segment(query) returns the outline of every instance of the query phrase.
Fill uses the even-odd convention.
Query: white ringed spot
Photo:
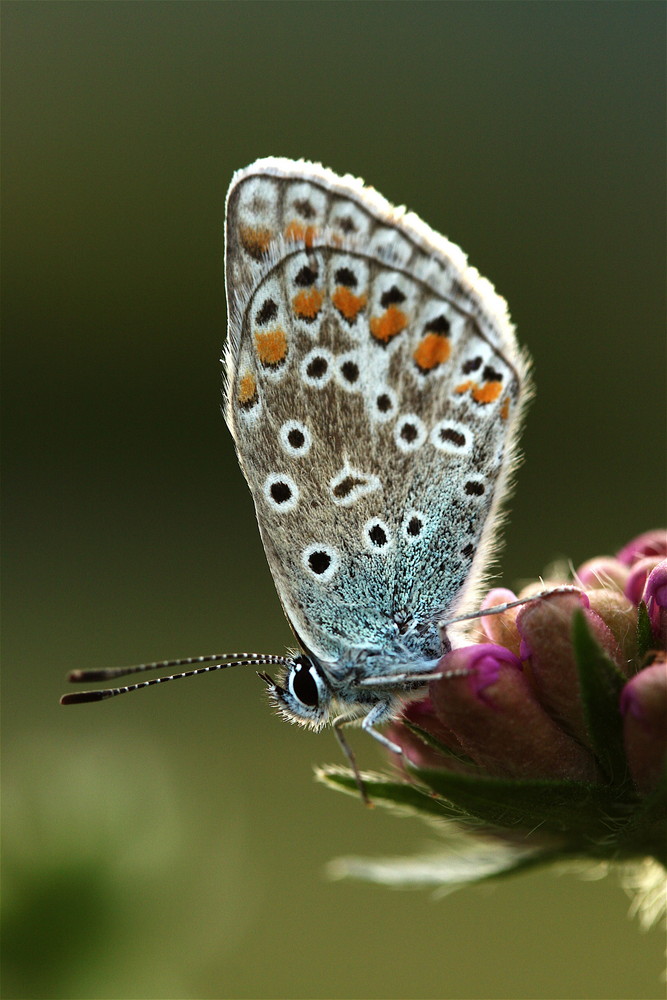
[[[397,421],[394,430],[394,437],[397,447],[404,452],[412,452],[420,448],[426,440],[427,432],[424,422],[414,413],[402,414]]]
[[[346,463],[329,482],[329,488],[333,502],[339,506],[350,506],[363,496],[381,488],[381,480],[374,474],[364,472],[351,466]]]
[[[329,581],[339,569],[340,563],[340,557],[337,549],[325,544],[317,543],[308,546],[302,553],[302,562],[304,567],[310,575],[323,582]]]
[[[263,488],[263,495],[270,508],[281,513],[292,511],[297,505],[299,498],[299,490],[292,477],[284,473],[273,473],[266,477]]]
[[[279,433],[280,442],[284,450],[292,457],[301,457],[307,455],[312,445],[312,436],[307,426],[299,420],[289,420],[282,424]]]
[[[317,347],[309,352],[303,359],[300,366],[300,372],[303,382],[307,385],[314,388],[323,388],[330,380],[333,370],[333,357],[327,349],[322,347]]]
[[[337,383],[345,390],[349,392],[359,391],[362,387],[361,378],[361,366],[357,352],[352,351],[339,355],[335,359],[335,375]]]
[[[371,404],[371,413],[375,421],[382,423],[387,422],[395,418],[398,403],[396,394],[394,390],[387,386],[383,386],[376,389],[374,392]]]
[[[453,455],[468,455],[472,452],[473,440],[473,433],[467,425],[450,419],[442,419],[434,426],[430,436],[430,441],[437,450]]]
[[[486,480],[482,475],[470,474],[465,479],[461,486],[460,491],[467,501],[479,501],[483,499],[487,492],[488,485]]]
[[[393,546],[393,539],[389,528],[383,520],[377,517],[373,517],[366,522],[362,530],[362,538],[367,549],[374,553],[385,553]]]

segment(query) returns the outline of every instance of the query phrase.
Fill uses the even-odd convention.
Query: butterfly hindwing
[[[422,658],[438,655],[437,619],[460,600],[480,564],[514,446],[525,370],[502,299],[468,266],[462,253],[414,217],[391,207],[376,192],[310,164],[272,159],[258,162],[235,177],[228,197],[226,266],[229,320],[226,415],[253,498],[267,558],[286,613],[300,640],[332,671],[359,652],[408,647]]]

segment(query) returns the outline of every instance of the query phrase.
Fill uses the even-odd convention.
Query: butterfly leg
[[[355,756],[349,744],[342,733],[342,727],[351,721],[350,719],[341,719],[334,722],[333,727],[336,737],[343,752],[347,759],[354,776],[363,803],[369,807],[373,805],[367,794],[363,779],[357,765]]]
[[[374,706],[364,718],[361,724],[361,728],[372,736],[385,748],[398,755],[402,755],[402,748],[390,740],[374,728],[377,723],[385,720],[390,713],[391,707],[390,702],[380,702]],[[355,756],[342,731],[343,726],[351,723],[355,719],[342,717],[333,723],[334,732],[341,748],[348,761],[364,804],[370,806],[374,805],[368,796],[363,779],[357,765]]]
[[[379,743],[392,752],[398,755],[402,755],[402,748],[390,740],[380,732],[374,728],[377,723],[386,719],[391,707],[388,702],[378,702],[364,718],[361,724],[363,730],[373,736]]]

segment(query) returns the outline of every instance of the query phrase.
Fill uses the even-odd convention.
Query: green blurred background
[[[281,651],[291,641],[264,560],[250,503],[220,411],[219,357],[225,326],[222,261],[223,199],[233,171],[264,154],[307,157],[359,175],[460,244],[508,300],[521,337],[534,357],[537,392],[524,437],[525,454],[498,578],[507,584],[538,574],[556,556],[580,562],[664,521],[663,338],[665,238],[664,5],[656,3],[3,3],[5,532],[4,727],[5,997],[21,998],[654,997],[661,992],[662,934],[639,935],[618,885],[536,873],[440,899],[324,880],[322,867],[336,854],[395,854],[420,849],[433,836],[417,822],[396,819],[313,784],[313,764],[341,760],[333,737],[292,730],[271,715],[252,670],[221,674],[100,705],[63,709],[57,704],[67,670],[230,649]],[[354,741],[364,767],[383,763],[371,740]]]

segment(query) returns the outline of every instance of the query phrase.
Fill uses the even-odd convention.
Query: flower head
[[[369,790],[371,797],[448,819],[459,829],[504,846],[497,868],[481,865],[477,878],[531,863],[565,857],[613,861],[650,857],[667,864],[667,615],[667,532],[645,533],[624,547],[615,557],[597,557],[581,565],[570,584],[533,584],[519,595],[526,603],[483,617],[465,645],[451,650],[438,663],[443,676],[430,684],[428,697],[410,702],[387,735],[403,750],[400,779],[379,778]],[[518,600],[512,591],[496,589],[488,593],[481,606],[486,611]]]

